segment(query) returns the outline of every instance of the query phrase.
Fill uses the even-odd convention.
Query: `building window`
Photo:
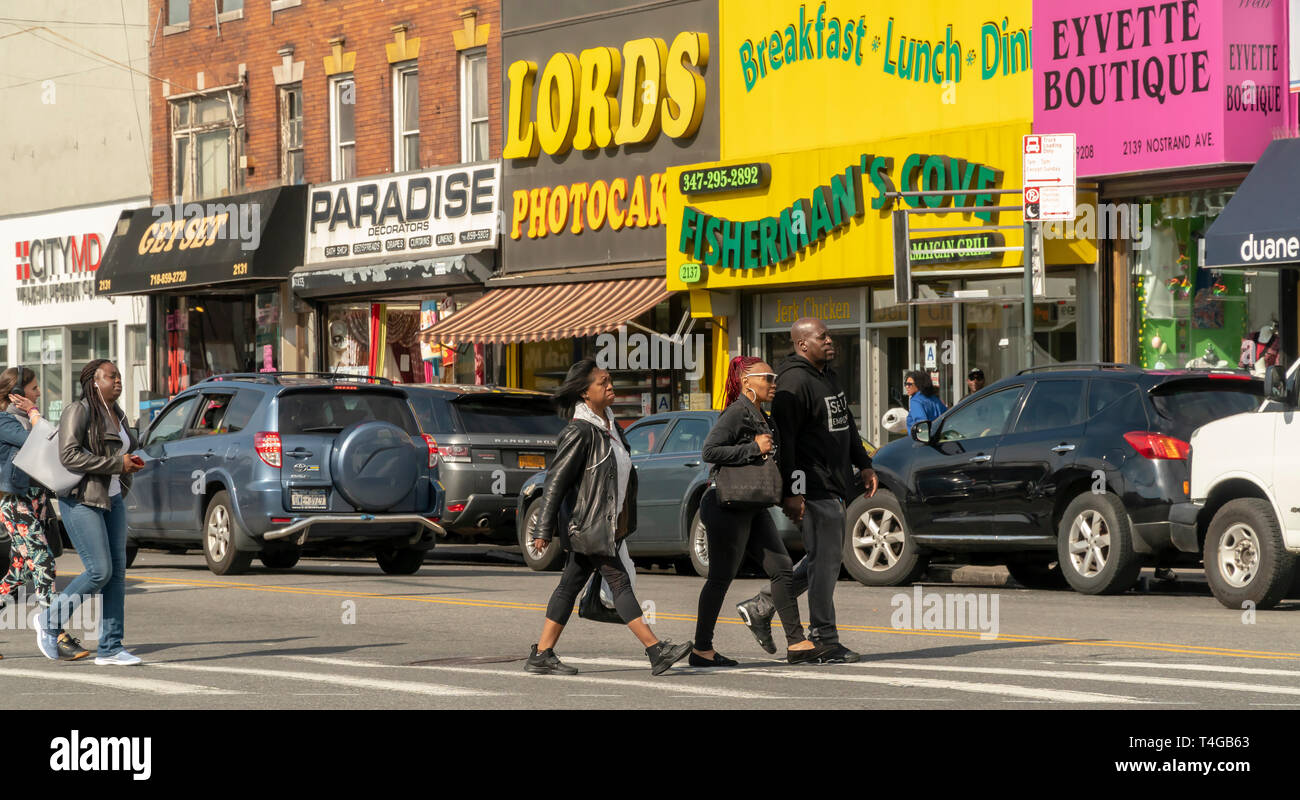
[[[81,368],[91,360],[102,358],[114,359],[116,355],[113,323],[101,323],[80,326],[27,329],[19,331],[22,365],[36,372],[41,392],[38,404],[43,416],[52,422],[57,422],[67,404],[76,400],[79,393],[77,381]],[[126,397],[122,403],[128,408],[132,398]]]
[[[232,91],[220,91],[208,95],[188,97],[172,102],[173,174],[173,193],[185,200],[197,200],[236,193],[242,186],[242,174],[238,168],[240,141],[239,133],[242,127],[242,95]]]
[[[189,23],[189,0],[168,0],[168,26],[186,25]]]
[[[301,83],[281,88],[280,93],[281,178],[287,184],[299,184],[305,182],[304,171],[302,91]]]
[[[394,68],[394,111],[395,153],[394,157],[395,171],[400,172],[420,168],[419,147],[419,107],[418,72],[414,62]]]
[[[218,0],[219,13],[226,13],[242,11],[244,7],[244,3],[243,0]]]
[[[331,172],[332,180],[342,180],[356,177],[355,134],[355,80],[349,76],[333,80],[331,84]]]
[[[487,60],[485,49],[461,54],[461,79],[462,161],[467,162],[483,161],[489,159],[489,128]]]

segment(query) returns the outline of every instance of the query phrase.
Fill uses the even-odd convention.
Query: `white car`
[[[1226,417],[1198,428],[1191,437],[1190,502],[1171,510],[1171,520],[1196,525],[1203,536],[1204,565],[1211,590],[1222,604],[1233,609],[1270,608],[1285,598],[1299,577],[1297,565],[1300,561],[1300,413],[1297,409],[1296,374],[1299,360],[1284,378],[1280,367],[1273,367],[1266,377],[1266,399],[1258,410]]]

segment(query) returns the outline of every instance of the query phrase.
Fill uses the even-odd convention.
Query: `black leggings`
[[[560,581],[553,593],[547,606],[546,619],[564,626],[573,612],[574,604],[593,572],[598,569],[611,588],[617,612],[624,623],[630,623],[643,616],[640,604],[633,593],[626,568],[620,558],[601,555],[586,555],[571,551]],[[558,546],[557,541],[550,546]]]
[[[788,645],[798,644],[805,638],[794,593],[791,589],[792,579],[792,561],[777,532],[769,512],[765,509],[751,510],[733,510],[721,507],[717,502],[715,491],[710,487],[701,500],[700,512],[706,531],[709,554],[709,574],[698,600],[697,625],[694,643],[698,651],[712,650],[714,628],[728,589],[738,571],[744,556],[747,552],[757,560],[771,581],[774,604],[779,614]]]

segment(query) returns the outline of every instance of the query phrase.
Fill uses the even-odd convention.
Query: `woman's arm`
[[[123,459],[119,456],[98,456],[91,453],[87,445],[88,419],[88,410],[80,401],[70,405],[64,412],[60,419],[59,432],[60,458],[64,467],[71,471],[84,474],[98,474],[111,475],[123,473]]]
[[[576,423],[571,423],[559,434],[556,454],[548,471],[543,492],[542,505],[537,525],[533,533],[533,538],[548,540],[553,539],[556,515],[568,492],[580,481],[587,459],[584,434]]]
[[[742,441],[743,422],[745,418],[745,409],[740,404],[747,401],[737,400],[721,414],[706,438],[702,448],[702,457],[704,461],[721,466],[728,465],[744,465],[760,454],[760,447],[750,436],[748,441]]]
[[[19,420],[8,410],[0,412],[0,442],[21,448],[26,441],[29,432],[24,428]]]

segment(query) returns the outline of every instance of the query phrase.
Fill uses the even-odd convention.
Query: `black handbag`
[[[616,609],[611,609],[600,600],[600,593],[602,576],[599,570],[595,570],[590,577],[579,603],[579,617],[593,621],[620,624],[624,624]]]
[[[783,498],[783,485],[779,468],[775,458],[777,450],[775,446],[770,452],[761,455],[759,460],[741,466],[719,466],[714,477],[715,490],[718,503],[721,507],[737,510],[759,509],[779,504]],[[763,428],[771,430],[764,420]]]

